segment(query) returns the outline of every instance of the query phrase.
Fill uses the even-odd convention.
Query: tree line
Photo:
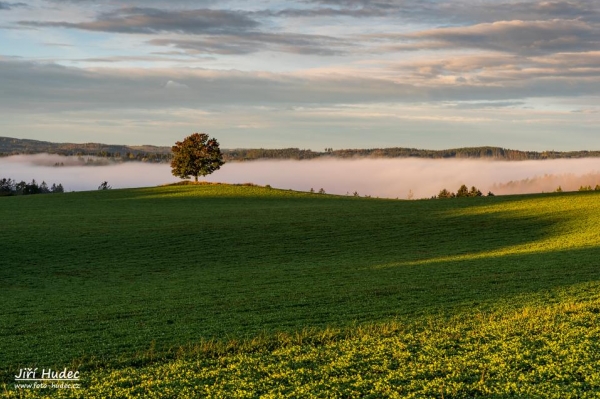
[[[481,159],[479,158],[511,161],[516,160],[536,160],[572,158],[600,157],[600,151],[571,151],[567,152],[551,151],[542,151],[544,152],[514,150],[497,147],[470,147],[440,150],[433,150],[397,147],[387,148],[359,149],[343,149],[335,150],[329,146],[324,152],[295,148],[273,149],[223,149],[223,158],[227,161],[238,161],[260,159],[295,159],[299,160],[323,157],[350,158],[412,158],[445,159]]]
[[[600,191],[600,184],[596,184],[595,188],[592,189],[591,185],[583,186],[583,185],[577,190],[580,191]],[[560,186],[559,187],[560,189]]]
[[[431,197],[434,199],[463,198],[472,197],[482,197],[483,195],[481,191],[474,186],[472,186],[470,190],[466,185],[462,184],[456,193],[450,191],[445,188],[441,190],[437,196]],[[490,191],[486,196],[494,196],[494,194]]]
[[[600,157],[600,151],[524,151],[487,146],[483,147],[470,147],[440,150],[432,150],[400,147],[361,149],[339,149],[335,150],[330,146],[321,151],[314,151],[310,149],[291,148],[275,149],[256,148],[244,149],[221,149],[223,161],[244,161],[262,159],[282,159],[305,160],[323,157],[348,158],[409,158],[446,159],[489,159],[513,161],[520,160],[535,160],[596,157]],[[0,156],[23,154],[48,153],[69,156],[95,156],[103,158],[109,158],[117,162],[135,161],[164,163],[172,161],[173,155],[170,147],[110,145],[97,143],[76,144],[72,143],[55,143],[31,140],[0,137]]]
[[[63,193],[64,191],[62,184],[53,184],[49,187],[45,181],[38,185],[34,178],[29,184],[24,181],[18,182],[10,178],[2,178],[0,181],[0,196],[23,195],[45,194],[56,193]]]
[[[82,144],[68,143],[55,143],[42,141],[4,137],[0,137],[0,156],[7,156],[21,154],[31,154],[44,153],[55,154],[65,156],[94,156],[102,158],[107,158],[119,162],[133,161],[148,162],[168,162],[172,157],[169,147],[162,147],[147,145],[141,146],[112,145],[97,143],[86,143]]]

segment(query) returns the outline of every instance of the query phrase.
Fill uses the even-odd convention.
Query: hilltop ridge
[[[504,160],[508,161],[600,157],[600,151],[581,150],[577,151],[526,151],[487,146],[481,147],[467,147],[439,150],[398,147],[359,149],[337,149],[327,148],[323,151],[314,151],[310,149],[290,148],[275,149],[251,148],[222,149],[224,161],[245,161],[261,159],[292,159],[296,160],[313,159],[322,157],[345,158],[427,158],[431,159],[456,158],[474,158]],[[5,137],[0,137],[0,156],[45,153],[76,156],[95,156],[120,159],[124,161],[129,160],[161,162],[168,162],[171,157],[171,147],[165,146],[143,145],[132,146],[113,144],[91,143],[58,143],[43,141]]]

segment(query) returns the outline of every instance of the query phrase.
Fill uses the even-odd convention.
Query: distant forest
[[[62,155],[67,156],[94,156],[108,158],[112,158],[117,161],[169,162],[171,156],[171,151],[170,147],[161,147],[145,145],[140,146],[111,145],[96,143],[75,144],[73,143],[55,143],[35,140],[0,137],[0,156],[6,156],[22,154],[32,154],[45,153]]]
[[[552,151],[545,151],[541,152],[512,150],[496,147],[474,147],[440,150],[430,150],[410,148],[394,147],[392,148],[358,149],[338,149],[326,148],[323,152],[296,148],[274,149],[223,149],[223,160],[228,161],[246,161],[262,159],[288,159],[299,160],[314,159],[323,157],[344,158],[417,158],[440,159],[448,158],[473,159],[489,159],[513,161],[570,158],[600,157],[600,151],[570,151],[566,152]],[[110,158],[118,162],[134,161],[151,162],[169,162],[171,158],[171,147],[161,147],[148,145],[138,146],[112,145],[93,143],[78,144],[70,143],[56,143],[32,140],[0,137],[0,156],[44,153],[77,156],[92,156]]]

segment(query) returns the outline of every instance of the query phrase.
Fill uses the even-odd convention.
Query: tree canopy
[[[198,176],[205,176],[212,173],[220,168],[224,163],[218,141],[214,138],[209,138],[208,134],[200,133],[194,133],[172,147],[173,158],[171,162],[172,172],[173,175],[187,180],[192,175],[198,182]]]
[[[444,188],[439,193],[437,197],[441,199],[448,198],[474,197],[479,197],[483,196],[482,192],[474,186],[471,187],[470,192],[467,186],[463,183],[456,193],[451,192]],[[488,196],[495,196],[491,191],[488,194]],[[436,198],[435,196],[431,198]]]

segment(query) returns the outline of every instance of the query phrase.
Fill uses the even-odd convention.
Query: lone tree
[[[198,176],[205,176],[212,173],[220,168],[224,163],[218,141],[214,138],[209,138],[208,134],[200,133],[195,133],[183,139],[183,142],[176,142],[176,145],[172,147],[173,157],[171,164],[173,175],[184,179],[190,178],[190,176],[194,176],[196,183],[198,180]]]

